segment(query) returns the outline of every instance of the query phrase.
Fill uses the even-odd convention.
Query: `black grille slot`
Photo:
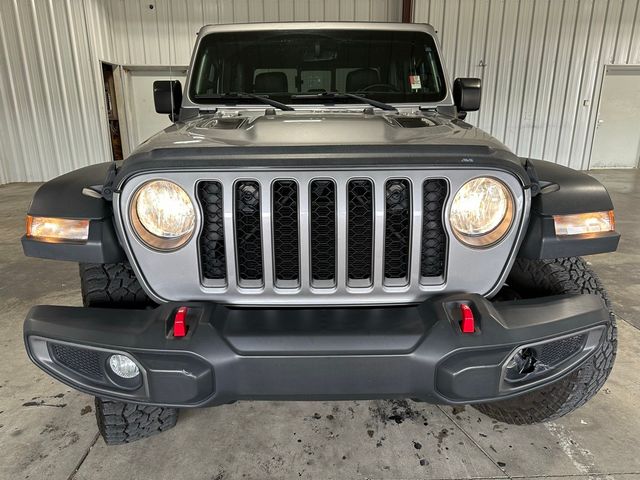
[[[273,183],[273,206],[272,210],[273,226],[273,246],[274,262],[276,285],[281,286],[297,286],[299,279],[299,238],[298,215],[298,190],[297,183],[292,180],[280,180]]]
[[[224,232],[223,219],[224,221],[223,206],[222,186],[220,182],[215,181],[199,182],[198,189],[198,198],[202,205],[203,213],[203,226],[200,238],[200,250],[203,278],[213,280],[226,280],[226,266]]]
[[[579,335],[573,336],[539,345],[534,347],[536,360],[548,366],[553,366],[563,361],[581,351],[585,342],[587,335],[585,334],[581,334]]]
[[[86,377],[97,379],[103,379],[103,369],[101,365],[101,355],[97,352],[92,350],[79,348],[62,344],[50,343],[49,348],[54,360],[59,364],[69,369]]]
[[[311,265],[312,283],[317,286],[331,286],[335,285],[336,251],[336,210],[335,183],[330,180],[316,180],[311,183],[310,190],[310,223]]]
[[[425,181],[423,185],[423,217],[422,234],[421,257],[421,277],[436,277],[443,276],[444,272],[446,255],[447,239],[444,229],[443,222],[443,212],[444,204],[448,191],[447,182],[442,179],[431,179]]]
[[[263,263],[261,229],[260,194],[259,184],[255,181],[240,181],[236,183],[235,192],[235,229],[238,278],[239,282],[245,286],[261,286],[263,277]]]
[[[411,229],[411,186],[408,180],[402,179],[394,179],[386,182],[385,189],[385,217],[384,272],[386,280],[392,280],[391,284],[404,284],[408,279],[410,251]]]
[[[350,283],[357,286],[367,286],[371,284],[372,278],[374,218],[373,186],[371,180],[351,180],[347,185],[348,217],[347,231],[348,235],[348,278]]]

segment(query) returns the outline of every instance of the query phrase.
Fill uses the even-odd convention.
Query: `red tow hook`
[[[182,337],[186,336],[187,327],[186,324],[186,319],[188,308],[184,306],[179,307],[175,314],[173,328],[173,337]]]
[[[475,321],[472,309],[466,304],[461,304],[460,307],[462,320],[461,318],[460,326],[462,333],[475,333]]]

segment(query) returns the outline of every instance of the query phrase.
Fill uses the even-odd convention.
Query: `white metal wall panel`
[[[541,158],[576,168],[588,168],[604,68],[605,64],[640,64],[640,0],[414,0],[413,21],[430,23],[437,29],[451,77],[476,76],[483,79],[483,104],[480,111],[469,115],[469,121],[490,132],[520,155]]]
[[[2,93],[0,97],[0,146],[0,182],[45,180],[79,167],[107,160],[109,156],[106,127],[101,115],[104,110],[101,89],[96,80],[99,67],[95,61],[84,4],[71,0],[5,0],[0,3],[0,82]]]
[[[402,11],[402,0],[154,0],[101,0],[112,32],[111,49],[102,49],[102,59],[128,65],[188,65],[197,30],[205,24],[292,21],[401,21]]]
[[[111,156],[106,124],[100,61],[132,65],[187,65],[197,30],[204,24],[271,21],[342,20],[400,21],[403,0],[76,0],[1,0],[0,5],[0,99],[0,183],[45,180],[82,166],[110,160]]]

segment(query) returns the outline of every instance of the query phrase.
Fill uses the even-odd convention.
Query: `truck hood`
[[[449,145],[482,146],[497,150],[509,151],[504,145],[483,131],[457,119],[436,113],[376,114],[358,112],[279,112],[270,115],[222,114],[202,115],[194,119],[177,123],[148,139],[136,149],[135,154],[147,153],[157,149],[168,149],[220,147],[356,145]]]

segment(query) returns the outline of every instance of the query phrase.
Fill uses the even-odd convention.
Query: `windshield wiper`
[[[260,103],[269,105],[284,111],[294,111],[295,109],[285,104],[269,98],[265,96],[242,92],[227,92],[227,93],[208,95],[201,95],[197,97],[198,99],[217,100],[234,100],[250,98],[256,100]]]
[[[324,93],[312,94],[293,95],[291,99],[299,99],[310,98],[327,99],[348,98],[360,101],[361,102],[386,111],[398,111],[394,106],[358,95],[344,92],[322,92]]]

